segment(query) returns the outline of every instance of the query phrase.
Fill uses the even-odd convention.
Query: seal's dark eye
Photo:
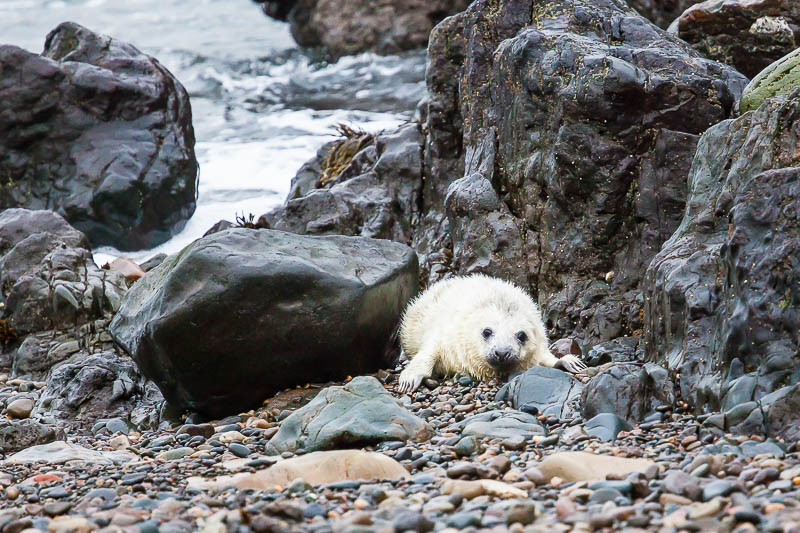
[[[493,333],[492,329],[488,328],[485,328],[482,333],[482,334],[485,340],[486,339],[490,338],[493,334]]]
[[[516,336],[517,340],[522,344],[523,344],[527,341],[528,337],[526,333],[521,331],[516,334]]]

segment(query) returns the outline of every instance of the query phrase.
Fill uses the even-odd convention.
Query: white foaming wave
[[[401,73],[407,66],[403,59],[389,56],[382,56],[372,53],[363,53],[358,55],[341,57],[337,62],[318,67],[305,56],[293,58],[287,61],[271,65],[263,63],[259,65],[261,73],[256,75],[249,73],[242,75],[235,72],[221,70],[216,66],[209,66],[200,74],[201,78],[217,82],[229,93],[246,92],[256,94],[267,91],[274,87],[290,84],[294,80],[300,79],[307,83],[313,82],[322,78],[338,78],[345,81],[357,76],[369,80],[377,76],[390,77]]]

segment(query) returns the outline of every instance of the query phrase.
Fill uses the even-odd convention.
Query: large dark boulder
[[[800,157],[797,140],[800,135],[800,88],[790,94],[766,100],[758,109],[710,128],[701,138],[689,178],[689,198],[682,224],[649,265],[645,285],[645,346],[647,357],[679,375],[682,395],[697,409],[727,410],[745,402],[754,401],[786,385],[799,382],[800,322]]]
[[[214,416],[234,413],[253,407],[274,392],[299,384],[331,380],[375,370],[385,363],[387,345],[407,301],[417,292],[418,279],[416,254],[407,246],[387,241],[342,236],[306,237],[279,231],[233,228],[199,239],[146,274],[128,293],[110,327],[115,340],[135,359],[143,373],[156,383],[170,403]]]
[[[110,244],[122,249],[148,248],[165,241],[182,228],[195,209],[197,173],[189,98],[183,87],[163,66],[131,45],[90,31],[74,23],[63,23],[48,35],[42,56],[11,46],[0,46],[0,132],[0,209],[15,207],[55,210],[88,236],[94,245]]]
[[[685,203],[687,175],[700,133],[731,115],[747,79],[732,68],[703,58],[688,45],[653,25],[618,0],[499,1],[477,0],[465,11],[442,21],[431,34],[426,75],[429,97],[422,105],[424,144],[422,169],[417,173],[410,164],[400,176],[394,166],[379,163],[388,153],[415,152],[409,132],[386,135],[351,158],[358,168],[342,172],[328,190],[294,188],[295,194],[284,207],[264,217],[271,226],[301,233],[339,232],[384,237],[408,242],[420,255],[423,277],[432,282],[449,274],[481,272],[512,280],[537,295],[553,337],[571,335],[588,346],[624,335],[639,335],[643,326],[640,284],[648,262],[679,225]],[[377,217],[364,217],[366,205],[380,205]],[[308,164],[301,179],[308,185],[314,166]],[[389,212],[392,224],[381,222]]]
[[[312,47],[321,46],[332,56],[337,57],[370,51],[382,54],[392,54],[407,50],[426,47],[431,29],[444,18],[463,10],[469,5],[469,0],[253,0],[259,4],[267,15],[278,20],[289,21],[293,38],[302,46]]]
[[[0,317],[19,337],[36,332],[72,328],[103,318],[116,311],[127,288],[124,277],[118,272],[100,269],[94,264],[88,241],[84,235],[70,226],[62,217],[50,211],[32,211],[24,209],[8,209],[0,213],[0,301],[3,305]]]
[[[709,0],[690,7],[670,26],[670,30],[689,43],[705,56],[731,65],[747,76],[752,78],[772,63],[800,46],[800,4],[795,0]]]

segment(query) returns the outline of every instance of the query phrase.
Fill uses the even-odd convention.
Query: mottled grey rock
[[[188,94],[166,68],[131,45],[68,22],[58,26],[47,37],[42,55],[33,54],[15,46],[0,46],[0,130],[10,132],[0,140],[0,173],[4,182],[0,192],[0,209],[15,207],[55,210],[88,236],[94,245],[111,244],[122,249],[148,248],[165,241],[182,228],[195,209],[198,168],[194,152],[194,138]]]
[[[52,369],[34,412],[38,416],[51,416],[68,426],[86,427],[101,419],[121,418],[142,430],[155,429],[160,421],[159,415],[164,400],[157,388],[143,377],[133,361],[112,352],[93,354],[79,352]]]
[[[340,448],[347,448],[373,444],[384,441],[411,440],[418,442],[428,440],[434,431],[421,419],[407,411],[376,379],[368,376],[359,376],[344,386],[335,386],[324,389],[308,404],[296,411],[282,422],[279,430],[267,444],[267,452],[273,455],[301,449],[307,452]]]
[[[800,229],[800,170],[797,157],[797,139],[800,133],[800,88],[791,93],[770,100],[754,111],[711,127],[701,138],[689,178],[689,199],[682,224],[649,265],[645,283],[645,348],[648,359],[680,375],[680,393],[691,405],[713,411],[728,409],[744,401],[754,401],[786,385],[800,382],[800,367],[795,363],[800,344],[800,284],[800,264],[793,259],[800,255],[800,241],[795,237]]]
[[[0,212],[0,285],[3,289],[0,301],[5,304],[0,315],[14,331],[21,335],[48,330],[74,328],[95,319],[102,318],[116,311],[127,288],[123,276],[118,272],[103,270],[95,266],[86,236],[72,228],[61,216],[49,211],[35,211],[13,208]],[[50,361],[37,361],[35,355],[19,371],[45,371]]]
[[[547,432],[535,416],[519,411],[490,411],[473,415],[458,423],[456,427],[461,430],[461,434],[465,436],[473,436],[479,438],[497,438],[504,439],[512,437],[521,436],[527,440],[535,436],[544,436]]]
[[[22,420],[0,420],[0,453],[9,454],[34,446],[48,443],[65,438],[65,434],[63,429],[53,425],[44,424],[38,421],[31,419],[26,419]]]
[[[675,386],[666,369],[654,364],[625,363],[616,365],[594,376],[583,389],[582,400],[582,414],[585,419],[593,418],[601,413],[612,413],[629,422],[639,422],[658,407],[664,405],[673,406],[676,400]]]
[[[510,402],[514,407],[528,413],[540,413],[546,415],[555,415],[562,419],[571,419],[580,409],[580,400],[584,387],[582,383],[567,373],[557,369],[540,366],[536,366],[515,377],[497,393],[497,399]]]
[[[247,410],[278,391],[304,383],[327,381],[376,370],[386,363],[390,339],[405,306],[418,288],[417,260],[413,251],[405,245],[360,237],[329,236],[309,237],[271,230],[234,228],[199,239],[152,270],[131,288],[110,327],[114,339],[135,359],[143,373],[157,384],[170,404],[217,417]]]

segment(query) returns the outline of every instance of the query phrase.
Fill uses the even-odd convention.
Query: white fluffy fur
[[[452,278],[435,283],[410,303],[403,317],[400,329],[400,343],[405,354],[411,361],[400,375],[400,390],[406,392],[416,390],[423,378],[435,375],[468,374],[482,381],[496,375],[496,371],[487,362],[487,353],[490,345],[482,335],[483,330],[490,327],[493,333],[492,343],[519,346],[519,361],[516,370],[540,365],[552,367],[560,361],[566,369],[575,372],[586,368],[576,357],[557,358],[549,351],[549,344],[538,306],[523,290],[508,282],[482,274]],[[521,331],[527,335],[527,341],[521,344],[515,336]]]

